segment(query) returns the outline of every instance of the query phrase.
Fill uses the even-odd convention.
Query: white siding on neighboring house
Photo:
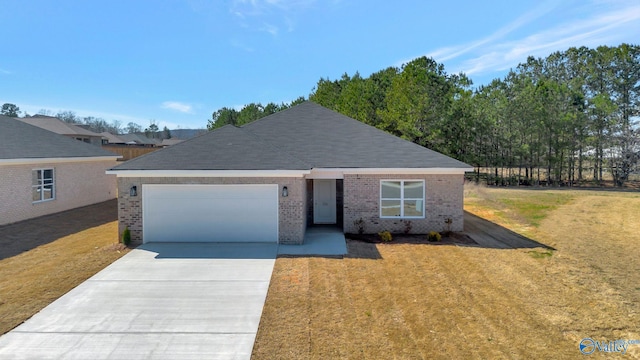
[[[62,162],[58,159],[53,162],[47,162],[44,158],[42,163],[11,165],[4,164],[0,166],[0,225],[6,224],[93,204],[116,198],[116,176],[104,174],[106,170],[116,165],[116,160],[84,161]],[[54,200],[33,201],[33,172],[37,169],[54,169]]]

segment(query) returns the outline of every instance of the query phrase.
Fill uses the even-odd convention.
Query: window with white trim
[[[55,199],[55,190],[54,169],[36,169],[32,171],[32,202],[39,202],[51,200]]]
[[[380,218],[425,218],[424,202],[425,198],[424,184],[424,180],[382,180],[380,184]]]

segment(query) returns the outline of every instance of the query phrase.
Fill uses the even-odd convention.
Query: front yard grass
[[[475,193],[465,199],[466,209],[555,248],[553,252],[541,248],[506,250],[448,245],[410,244],[373,244],[349,240],[350,256],[343,259],[321,258],[277,258],[253,353],[253,359],[366,359],[391,358],[404,359],[507,358],[581,358],[578,344],[582,338],[591,337],[598,340],[640,339],[640,287],[637,282],[640,271],[640,248],[637,244],[640,227],[640,194],[619,192],[488,189],[472,189]],[[640,358],[640,345],[630,345],[625,358]],[[591,357],[600,358],[608,354],[596,352]]]
[[[26,320],[46,306],[108,265],[125,254],[129,250],[118,243],[117,221],[106,224],[90,228],[27,251],[15,256],[0,260],[0,334],[4,334]]]

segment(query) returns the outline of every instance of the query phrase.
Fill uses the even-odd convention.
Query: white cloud
[[[84,108],[71,104],[65,104],[61,107],[56,105],[47,104],[43,103],[39,104],[32,104],[19,102],[20,111],[26,112],[32,115],[43,109],[51,110],[54,114],[60,111],[67,110],[73,111],[78,117],[82,118],[91,116],[104,119],[108,122],[112,122],[114,120],[118,120],[123,128],[130,122],[141,125],[143,129],[149,125],[153,119],[161,130],[165,125],[170,129],[182,128],[186,129],[193,128],[193,129],[206,127],[206,120],[185,118],[181,120],[182,123],[177,122],[178,119],[172,117],[168,120],[163,118],[161,114],[155,114],[161,116],[156,116],[150,115],[145,117],[133,116],[120,113]]]
[[[449,48],[449,51],[438,54],[441,62],[458,57],[482,46],[496,41],[504,37],[521,27],[552,11],[556,5],[553,3],[548,1],[541,4],[533,10],[521,16],[514,21],[487,37],[471,43],[453,48]],[[435,57],[429,53],[428,56]]]
[[[271,24],[265,23],[264,24],[264,25],[260,30],[268,33],[274,36],[277,36],[279,31],[278,27]]]
[[[292,32],[295,27],[295,14],[306,10],[316,2],[316,0],[233,0],[230,5],[229,12],[240,20],[240,26],[254,28],[266,32],[277,37],[280,28],[285,28],[288,32]],[[254,25],[250,25],[253,21]]]
[[[624,42],[624,37],[629,35],[628,25],[635,26],[635,32],[636,36],[640,35],[640,4],[631,7],[610,12],[597,14],[590,18],[583,20],[570,21],[559,25],[553,28],[530,35],[520,39],[491,44],[488,52],[476,56],[464,62],[461,67],[464,72],[468,74],[479,73],[485,71],[508,69],[525,60],[527,56],[543,57],[555,51],[561,51],[573,46],[585,46],[594,47],[608,43]]]
[[[557,9],[556,5],[546,2],[490,35],[471,43],[437,49],[425,54],[439,62],[445,62],[450,73],[456,73],[461,71],[469,75],[503,71],[514,67],[519,63],[524,62],[527,56],[544,57],[555,51],[561,51],[574,46],[582,46],[595,47],[601,45],[610,45],[615,46],[622,42],[632,42],[640,36],[640,5],[636,2],[607,2],[606,5],[599,0],[595,0],[585,5],[583,9],[589,10],[590,16],[574,16],[565,8],[561,9],[564,21],[540,31],[517,38],[509,37],[518,29],[527,24],[535,25],[535,21]]]
[[[4,69],[2,68],[0,68],[0,74],[3,74],[8,75],[12,74],[12,72]]]
[[[173,110],[184,113],[189,114],[193,113],[192,112],[193,108],[191,105],[179,102],[173,101],[166,101],[162,103],[162,108],[167,109]]]

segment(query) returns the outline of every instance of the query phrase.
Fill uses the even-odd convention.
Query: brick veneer
[[[102,160],[100,161],[64,162],[17,165],[0,165],[0,225],[7,224],[105,201],[116,197],[116,175],[106,175],[104,171],[116,165],[116,160]],[[32,198],[32,170],[45,168],[54,168],[55,200],[33,203]]]
[[[386,230],[399,233],[403,232],[406,224],[400,219],[381,219],[379,213],[380,180],[400,180],[423,179],[425,183],[425,219],[408,219],[411,223],[411,233],[423,234],[432,231],[442,231],[447,230],[446,219],[451,219],[452,223],[450,227],[450,231],[463,231],[463,175],[344,175],[344,233],[358,233],[358,228],[353,222],[361,218],[365,221],[365,233],[375,233]]]
[[[118,179],[118,194],[119,234],[123,232],[126,226],[130,229],[133,244],[142,244],[143,234],[142,203],[143,189],[142,184],[279,184],[279,244],[302,244],[307,223],[305,212],[307,204],[305,179],[299,178],[272,178],[202,177],[122,177]],[[133,185],[137,186],[137,197],[130,197],[129,191]],[[280,196],[283,185],[288,187],[288,197]]]

